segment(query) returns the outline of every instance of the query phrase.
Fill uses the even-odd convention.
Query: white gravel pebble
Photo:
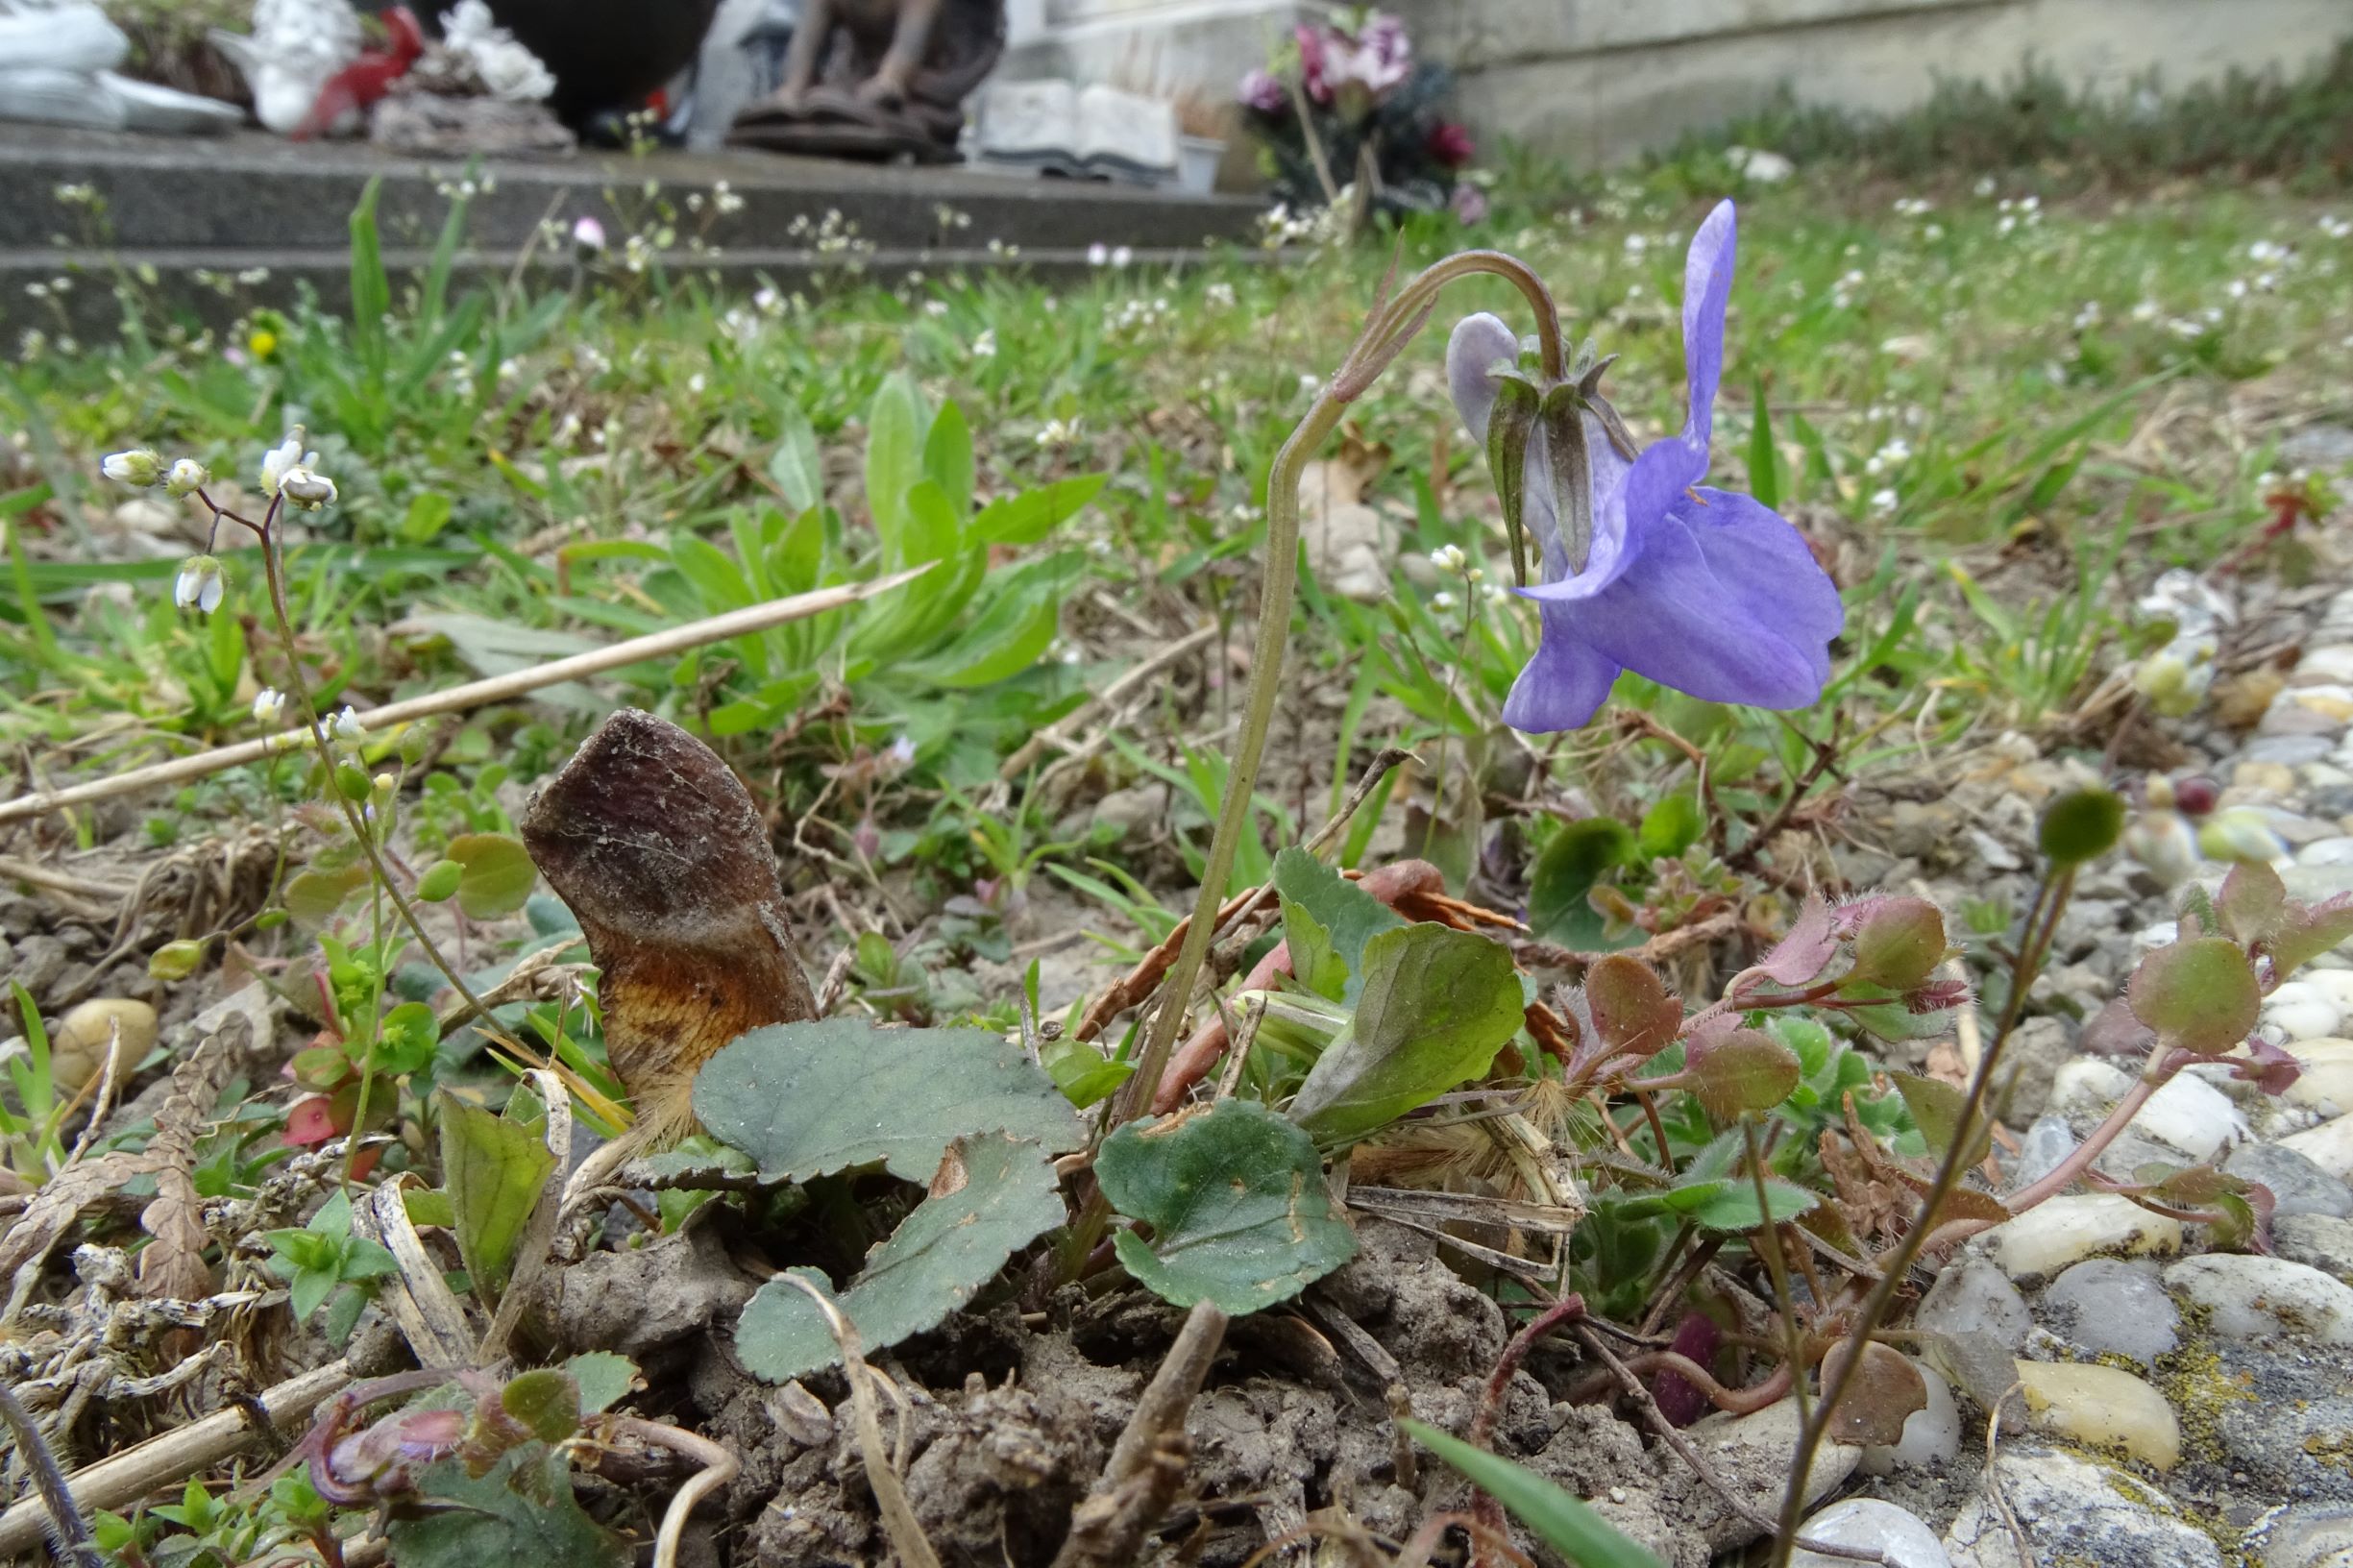
[[[2277,1258],[2216,1254],[2181,1261],[2165,1271],[2166,1286],[2210,1312],[2212,1332],[2230,1338],[2261,1338],[2288,1333],[2299,1340],[2340,1345],[2353,1344],[2353,1287],[2309,1265]]]

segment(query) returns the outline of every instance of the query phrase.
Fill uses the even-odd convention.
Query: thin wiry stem
[[[1540,353],[1547,377],[1556,380],[1567,373],[1557,310],[1543,283],[1526,264],[1496,251],[1464,252],[1432,265],[1385,303],[1273,461],[1266,495],[1267,531],[1259,624],[1243,723],[1190,924],[1164,984],[1139,1064],[1115,1104],[1109,1126],[1130,1118],[1150,1108],[1189,1011],[1191,992],[1206,959],[1242,835],[1250,830],[1250,806],[1276,704],[1292,615],[1299,551],[1299,487],[1308,462],[1337,427],[1348,404],[1363,394],[1427,322],[1440,289],[1454,280],[1482,272],[1503,277],[1521,290],[1534,307]]]

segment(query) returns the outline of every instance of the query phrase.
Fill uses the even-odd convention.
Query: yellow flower
[[[267,361],[273,358],[279,346],[279,339],[276,333],[267,328],[256,329],[249,336],[247,346],[251,356],[259,361]]]

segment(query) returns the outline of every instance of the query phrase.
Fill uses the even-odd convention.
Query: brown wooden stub
[[[763,1024],[815,1019],[817,1007],[790,930],[772,846],[751,797],[727,766],[705,744],[665,720],[636,709],[614,712],[530,802],[522,824],[523,841],[550,884],[578,919],[598,967],[608,1057],[638,1109],[633,1142],[671,1142],[694,1130],[691,1085],[699,1066],[737,1035]]]

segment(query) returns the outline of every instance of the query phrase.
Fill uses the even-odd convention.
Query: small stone
[[[2330,740],[2319,736],[2268,736],[2256,739],[2243,749],[2233,775],[2233,784],[2242,787],[2270,788],[2283,797],[2293,798],[2293,774],[2283,783],[2273,783],[2277,776],[2267,771],[2273,768],[2295,768],[2324,759],[2333,748]],[[2249,769],[2265,769],[2260,785],[2249,775]]]
[[[2086,1058],[2068,1063],[2055,1075],[2047,1108],[2055,1113],[2082,1110],[2105,1110],[2129,1090],[2134,1080],[2132,1075],[2106,1062]]]
[[[1133,838],[1165,822],[1170,810],[1170,793],[1165,785],[1150,783],[1109,792],[1095,802],[1090,817],[1091,825],[1112,827],[1123,840]]]
[[[2232,804],[2241,803],[2249,796],[2272,799],[2286,798],[2293,793],[2295,781],[2292,761],[2305,761],[2329,754],[2332,746],[2325,738],[2305,736],[2266,737],[2255,745],[2277,747],[2318,748],[2308,755],[2299,755],[2293,758],[2255,756],[2251,746],[2249,758],[2235,765],[2231,779]]]
[[[2149,1265],[2110,1259],[2089,1259],[2065,1269],[2045,1292],[2043,1306],[2074,1345],[2093,1355],[2120,1354],[2147,1365],[2177,1348],[2179,1313]]]
[[[2212,1332],[2229,1338],[2259,1338],[2290,1332],[2304,1339],[2338,1345],[2353,1345],[2353,1287],[2311,1265],[2277,1258],[2216,1254],[2182,1261],[2165,1271],[2166,1286],[2210,1312]]]
[[[154,1046],[159,1023],[155,1010],[146,1003],[127,998],[91,998],[73,1008],[61,1019],[51,1039],[53,1078],[58,1090],[69,1095],[78,1091],[103,1070],[115,1031],[119,1026],[121,1054],[118,1072],[127,1077]]]
[[[2016,1350],[2033,1326],[2033,1317],[2022,1294],[1998,1266],[1986,1258],[1972,1256],[1961,1259],[1944,1270],[1916,1312],[1915,1326],[1923,1332],[1949,1335],[1982,1333],[1992,1335],[2006,1348]]]
[[[2353,1115],[2339,1115],[2317,1126],[2277,1140],[2280,1146],[2303,1156],[2323,1170],[2341,1179],[2353,1178]]]
[[[2276,1217],[2271,1231],[2276,1256],[2312,1266],[2340,1279],[2353,1278],[2353,1218],[2311,1213]]]
[[[2353,645],[2341,644],[2306,649],[2299,659],[2292,679],[2293,685],[2334,683],[2353,686]]]
[[[1888,1568],[1950,1568],[1949,1559],[1938,1535],[1917,1516],[1890,1502],[1859,1497],[1842,1501],[1805,1520],[1800,1528],[1801,1537],[1832,1545],[1878,1551]],[[1791,1568],[1851,1568],[1855,1560],[1800,1549],[1789,1557]]]
[[[2010,1173],[2009,1190],[2013,1192],[2032,1185],[2057,1167],[2077,1146],[2077,1140],[2066,1118],[2047,1114],[2034,1121],[2024,1136]]]
[[[2121,1446],[2125,1452],[2160,1470],[2169,1470],[2180,1458],[2181,1435],[2178,1420],[2164,1396],[2145,1380],[2117,1367],[2092,1363],[2049,1363],[2021,1360],[2016,1365],[2033,1428],[2093,1447]]]
[[[2315,988],[2341,1010],[2353,1009],[2353,969],[2309,968],[2299,971],[2297,982]]]
[[[2341,835],[2317,839],[2301,846],[2294,854],[2298,864],[2310,867],[2353,865],[2353,837]]]
[[[2182,1071],[2159,1088],[2135,1115],[2131,1127],[2182,1152],[2193,1162],[2204,1162],[2228,1142],[2243,1141],[2250,1135],[2245,1119],[2225,1094],[2197,1077]]]
[[[1984,1234],[1993,1260],[2013,1279],[2051,1275],[2084,1258],[2096,1255],[2137,1256],[2179,1253],[2182,1236],[2180,1222],[2140,1208],[2125,1198],[2108,1193],[2056,1196]]]
[[[1943,1466],[1958,1457],[1963,1430],[1959,1408],[1944,1376],[1924,1360],[1914,1358],[1911,1362],[1922,1377],[1927,1403],[1906,1418],[1898,1443],[1865,1448],[1859,1467],[1870,1475],[1886,1475],[1899,1468],[1918,1466]]]
[[[2249,1142],[2234,1150],[2221,1167],[2228,1174],[2263,1184],[2275,1196],[2274,1221],[2300,1215],[2321,1215],[2341,1218],[2353,1214],[2353,1186],[2322,1169],[2310,1159],[2283,1145]]]
[[[2353,1562],[2353,1508],[2342,1505],[2311,1504],[2279,1508],[2260,1519],[2242,1544],[2250,1552],[2249,1561],[2262,1563],[2265,1568],[2344,1568]]]
[[[1743,1416],[1715,1413],[1687,1428],[1687,1435],[1718,1473],[1769,1511],[1787,1484],[1795,1458],[1801,1423],[1797,1402],[1793,1396]],[[1835,1490],[1855,1470],[1863,1451],[1858,1447],[1826,1441],[1821,1446],[1806,1478],[1805,1500],[1811,1504]],[[1684,1521],[1703,1536],[1710,1552],[1720,1552],[1756,1539],[1758,1530],[1709,1493],[1702,1508],[1713,1504],[1721,1512]]]
[[[2007,1512],[1978,1490],[1962,1508],[1944,1540],[1954,1568],[2038,1568],[2062,1562],[2087,1568],[2222,1568],[2221,1553],[2213,1538],[2183,1518],[2178,1507],[2148,1484],[2069,1452],[2022,1445],[2005,1447],[1994,1466]],[[2022,1559],[2008,1516],[2014,1516],[2036,1555],[2032,1561]]]
[[[2287,1103],[2311,1107],[2331,1117],[2353,1110],[2353,1041],[2337,1038],[2323,1038],[2289,1042],[2287,1047],[2302,1069],[2283,1096]]]
[[[2290,1040],[2304,1041],[2335,1036],[2342,1019],[2339,1007],[2323,992],[2307,982],[2291,980],[2279,986],[2264,1002],[2261,1015],[2265,1022],[2277,1025]]]

